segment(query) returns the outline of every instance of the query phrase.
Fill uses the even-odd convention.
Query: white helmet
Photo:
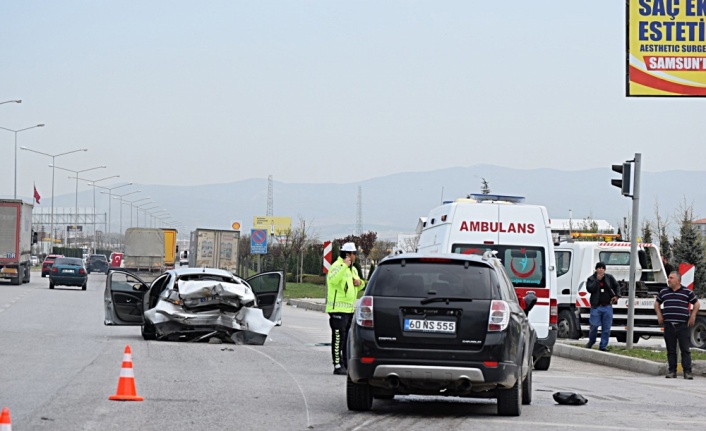
[[[341,251],[350,252],[357,252],[357,250],[355,244],[352,242],[347,242],[342,246]]]

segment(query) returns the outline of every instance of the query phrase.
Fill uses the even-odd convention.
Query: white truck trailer
[[[0,200],[0,278],[10,280],[11,284],[16,285],[30,282],[32,232],[32,215],[33,205],[26,203],[21,200]]]
[[[231,272],[237,275],[238,267],[238,258],[240,231],[227,230],[209,229],[200,228],[191,232],[188,259],[188,263],[189,267],[205,267],[223,269]]]

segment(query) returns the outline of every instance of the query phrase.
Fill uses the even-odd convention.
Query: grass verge
[[[289,298],[324,298],[325,290],[325,286],[311,283],[297,283],[289,282],[286,284],[286,288],[284,292],[284,297]]]
[[[667,362],[667,350],[639,347],[634,347],[629,350],[623,347],[610,346],[610,352],[616,354],[648,360],[656,362],[665,363]],[[700,360],[706,360],[706,353],[700,352],[692,352],[692,361]]]

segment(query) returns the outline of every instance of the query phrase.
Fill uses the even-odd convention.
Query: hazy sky
[[[108,168],[81,174],[91,180],[119,174],[122,178],[104,181],[105,186],[123,181],[177,185],[221,183],[272,175],[277,182],[352,182],[402,171],[424,171],[447,167],[489,164],[517,168],[549,167],[570,170],[611,166],[642,152],[644,171],[704,169],[704,99],[625,98],[625,4],[615,0],[573,1],[266,1],[4,1],[0,2],[0,100],[23,99],[22,104],[0,104],[0,126],[17,130],[43,122],[47,126],[18,133],[18,144],[51,154],[86,147],[89,152],[57,158],[57,165],[78,171],[105,164]],[[50,158],[19,150],[19,195],[30,196],[33,181],[46,197],[51,195]],[[0,129],[0,196],[13,194],[14,134]],[[56,171],[56,194],[74,192],[75,183],[68,172]]]

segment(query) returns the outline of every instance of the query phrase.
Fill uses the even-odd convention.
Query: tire
[[[47,275],[42,272],[41,275],[42,278],[45,278],[46,276]]]
[[[627,340],[627,333],[620,333],[615,335],[615,337],[618,342],[625,343]],[[641,337],[637,334],[633,334],[633,344],[637,344]]]
[[[145,319],[145,323],[141,326],[141,330],[142,334],[144,340],[156,340],[156,333],[154,325],[150,322],[146,320]]]
[[[528,373],[522,385],[522,405],[530,405],[532,401],[532,367],[529,367]]]
[[[87,280],[81,287],[81,289],[85,291],[86,289],[87,291]]]
[[[552,356],[545,356],[541,358],[535,363],[535,364],[534,368],[537,370],[544,371],[548,370],[550,366]]]
[[[368,411],[371,409],[373,401],[373,392],[371,387],[366,383],[355,383],[347,376],[346,394],[347,398],[347,406],[350,411]]]
[[[563,310],[558,317],[558,338],[575,339],[580,339],[580,331],[578,327],[575,315],[571,310]]]
[[[54,289],[54,285],[55,286],[53,282],[50,279],[49,285],[49,289]]]
[[[14,285],[21,285],[25,276],[24,273],[24,267],[20,266],[17,271],[18,271],[17,277],[11,279],[11,284]]]
[[[706,317],[697,317],[695,321],[695,325],[691,328],[690,337],[691,345],[696,348],[702,349],[706,349]]]
[[[497,389],[497,413],[501,416],[520,416],[523,402],[523,395],[524,391],[522,386],[521,371],[520,375],[516,381],[515,385],[509,389]]]

